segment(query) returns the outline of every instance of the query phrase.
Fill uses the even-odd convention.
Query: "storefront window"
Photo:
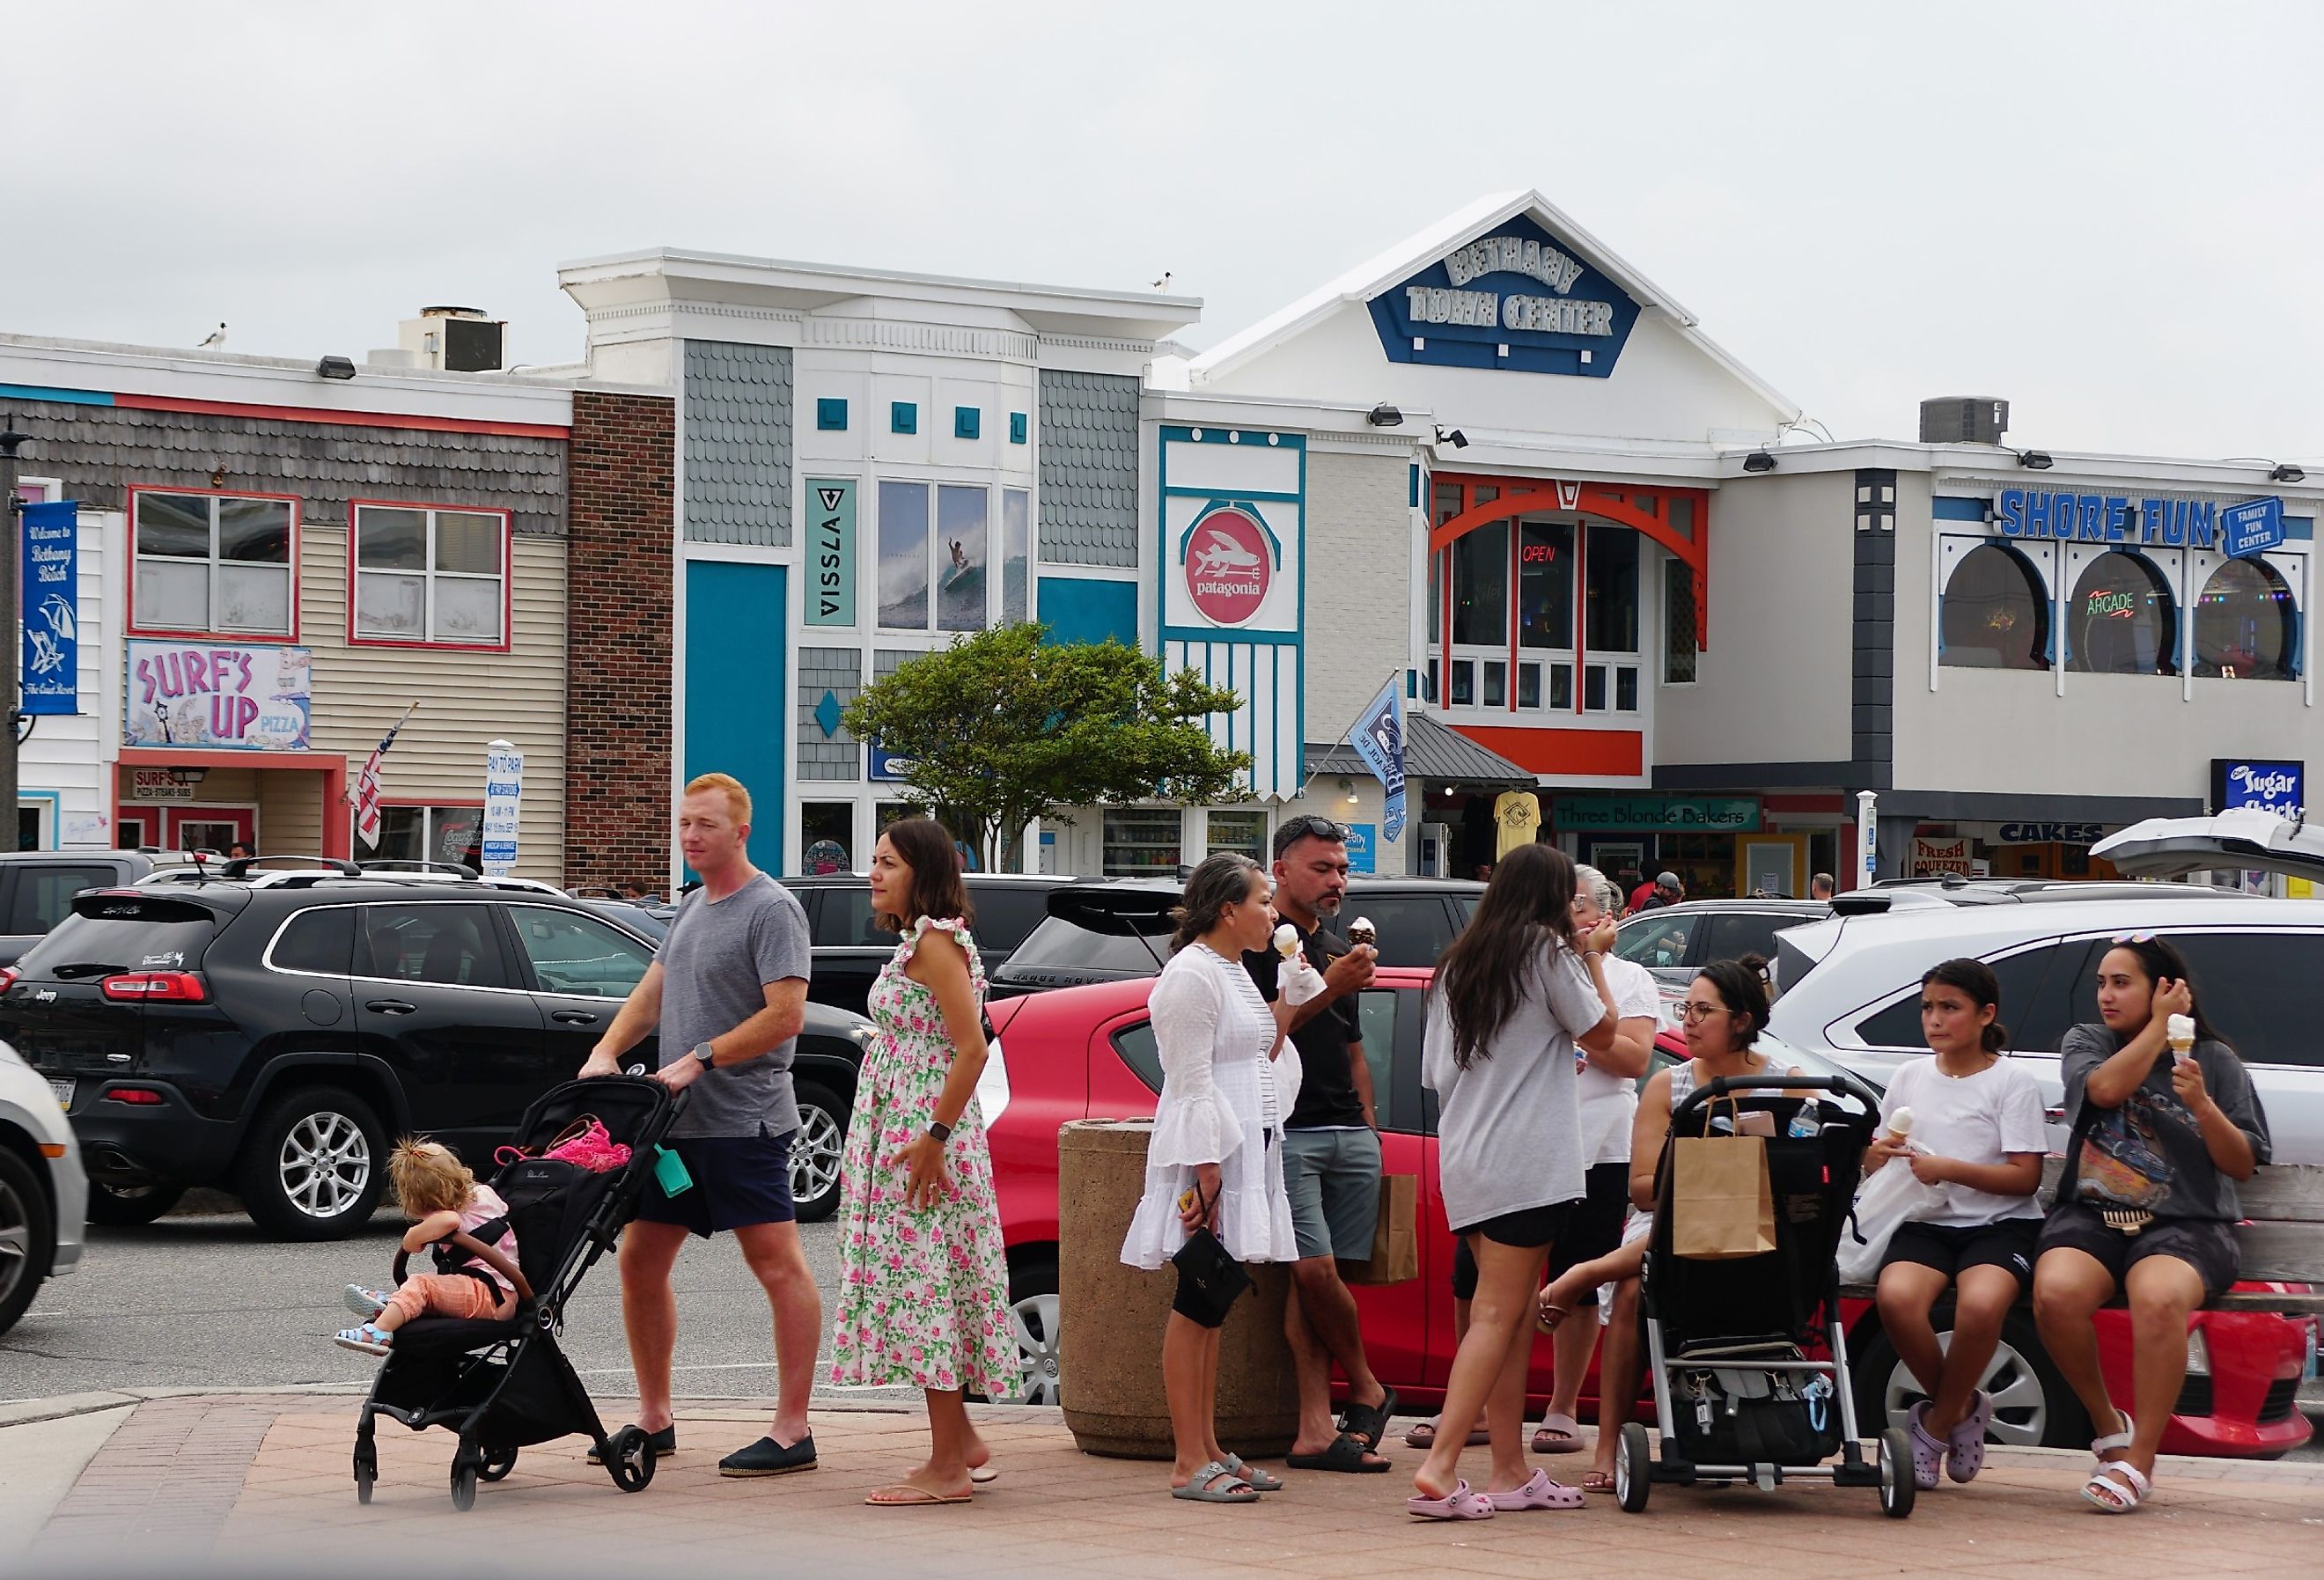
[[[290,547],[294,504],[289,500],[155,492],[139,489],[132,494],[135,558],[135,624],[139,629],[289,635],[293,630]]]
[[[1985,544],[1973,549],[1957,564],[1946,584],[1941,609],[1941,662],[1945,666],[2030,670],[2048,669],[2048,601],[2032,567],[2019,555],[1999,545]]]
[[[1453,642],[1461,645],[1503,646],[1507,642],[1509,541],[1508,522],[1500,521],[1479,527],[1455,541],[1452,549],[1453,562]]]
[[[929,553],[928,485],[918,483],[882,482],[879,486],[878,570],[879,624],[890,629],[926,630],[929,623]]]
[[[1526,518],[1520,522],[1518,622],[1519,642],[1524,647],[1565,650],[1572,646],[1573,560],[1574,530],[1572,524]]]
[[[1619,526],[1591,524],[1587,537],[1585,639],[1588,649],[1594,652],[1637,653],[1639,646],[1639,538],[1634,531]]]
[[[855,808],[849,802],[802,803],[800,826],[801,853],[798,872],[811,876],[853,871],[850,859]]]
[[[481,871],[482,810],[479,807],[386,805],[380,808],[380,829],[377,845],[364,852],[359,833],[355,844],[364,859],[388,861],[456,863]]]
[[[1029,494],[1026,490],[1010,489],[1002,493],[1002,606],[1001,618],[1003,624],[1018,624],[1028,619]]]
[[[354,513],[355,599],[351,635],[356,641],[498,646],[505,642],[506,567],[509,519],[504,513],[355,504]]]
[[[1663,681],[1665,685],[1688,684],[1697,680],[1697,614],[1692,568],[1683,561],[1674,559],[1664,561],[1663,619],[1665,649]]]
[[[937,628],[948,632],[971,632],[983,629],[987,624],[989,546],[987,491],[981,487],[945,485],[938,488]]]
[[[1207,852],[1213,855],[1222,852],[1234,852],[1265,864],[1266,813],[1255,811],[1213,811],[1208,816]]]
[[[1103,816],[1102,871],[1105,875],[1153,875],[1175,877],[1182,862],[1183,813],[1174,808],[1111,808]]]
[[[2281,575],[2264,560],[2233,559],[2221,566],[2206,583],[2197,606],[2194,628],[2194,674],[2208,678],[2288,680],[2296,678],[2298,618],[2292,594]]]
[[[2094,559],[2078,578],[2069,607],[2067,669],[2078,672],[2120,674],[2176,674],[2176,613],[2169,590],[2153,563],[2136,553],[2107,552]]]

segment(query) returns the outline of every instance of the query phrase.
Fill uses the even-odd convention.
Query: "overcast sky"
[[[553,282],[558,262],[653,245],[1090,287],[1141,288],[1163,273],[1207,305],[1188,341],[1207,345],[1482,193],[1535,186],[1697,314],[1706,332],[1842,437],[1913,436],[1919,397],[1952,393],[2008,397],[2020,444],[2190,456],[2323,456],[2322,5],[2310,4],[1590,5],[1338,4],[742,5],[488,1],[357,6],[229,3],[12,6],[0,126],[8,233],[0,252],[0,330],[190,347],[223,319],[230,350],[306,356],[393,344],[396,322],[426,302],[471,303],[510,319],[517,362],[577,357],[582,319]]]

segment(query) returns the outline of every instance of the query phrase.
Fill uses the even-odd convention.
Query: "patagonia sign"
[[[1995,521],[2002,537],[2216,550],[2243,558],[2280,546],[2287,537],[2281,499],[2273,496],[2222,508],[2214,502],[2052,492],[2012,488],[2000,491],[1995,504]]]

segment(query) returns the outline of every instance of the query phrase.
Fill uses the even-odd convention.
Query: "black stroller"
[[[1769,1113],[1774,1132],[1766,1144],[1775,1247],[1771,1252],[1720,1261],[1683,1258],[1672,1253],[1673,1142],[1666,1142],[1658,1171],[1656,1212],[1641,1282],[1648,1363],[1661,1434],[1660,1458],[1654,1457],[1644,1425],[1628,1422],[1618,1443],[1616,1492],[1623,1511],[1643,1511],[1652,1484],[1775,1486],[1787,1478],[1828,1478],[1834,1485],[1876,1487],[1883,1513],[1899,1519],[1911,1513],[1915,1493],[1910,1445],[1902,1428],[1883,1430],[1868,1464],[1859,1439],[1834,1263],[1877,1114],[1868,1103],[1838,1076],[1766,1076],[1715,1079],[1686,1097],[1672,1115],[1671,1138],[1711,1134],[1714,1102],[1734,1100],[1719,1120],[1722,1131],[1754,1112]],[[1812,1099],[1813,1133],[1793,1135],[1794,1121]],[[1805,1351],[1820,1335],[1829,1359],[1810,1359]]]
[[[378,1473],[374,1419],[383,1412],[416,1431],[444,1425],[459,1437],[449,1475],[454,1507],[469,1510],[479,1481],[497,1482],[512,1472],[521,1447],[576,1433],[590,1436],[613,1483],[623,1492],[640,1492],[651,1481],[656,1463],[644,1431],[632,1425],[609,1439],[582,1381],[558,1344],[566,1302],[630,1218],[676,1111],[676,1099],[660,1083],[631,1076],[561,1084],[536,1101],[523,1115],[514,1141],[528,1152],[543,1149],[577,1118],[593,1113],[633,1153],[625,1167],[600,1174],[558,1160],[526,1156],[500,1168],[490,1182],[506,1203],[518,1245],[519,1268],[464,1233],[453,1243],[492,1263],[512,1282],[520,1298],[516,1313],[505,1321],[420,1317],[398,1331],[359,1417],[352,1465],[359,1502],[369,1503]],[[393,1270],[398,1284],[406,1277],[407,1254],[399,1250]]]

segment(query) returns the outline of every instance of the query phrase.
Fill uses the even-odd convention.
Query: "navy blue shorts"
[[[664,1143],[682,1160],[693,1185],[673,1197],[664,1194],[658,1179],[650,1174],[635,1215],[637,1220],[679,1225],[702,1237],[753,1224],[793,1222],[796,1218],[788,1155],[794,1131],[776,1136],[678,1139]]]

